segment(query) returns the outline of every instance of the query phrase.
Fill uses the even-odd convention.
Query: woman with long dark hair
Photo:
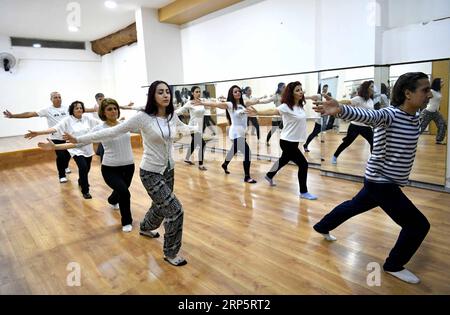
[[[189,126],[196,128],[197,131],[191,134],[191,143],[186,155],[184,162],[191,165],[195,165],[190,159],[191,156],[196,147],[199,146],[198,160],[199,166],[199,170],[206,171],[206,167],[203,165],[204,161],[204,154],[206,146],[206,142],[203,138],[203,129],[205,113],[205,109],[204,106],[195,106],[190,102],[200,100],[201,91],[199,86],[193,86],[191,89],[191,93],[190,100],[185,105],[175,111],[177,115],[183,115],[189,113],[190,118],[189,121]]]
[[[313,200],[317,199],[316,196],[308,192],[307,183],[308,162],[298,147],[300,142],[306,141],[306,114],[304,108],[306,98],[302,89],[302,84],[298,81],[288,83],[282,94],[282,104],[275,109],[260,111],[255,108],[258,114],[269,115],[279,115],[282,117],[283,127],[280,137],[280,145],[282,154],[278,161],[274,163],[272,167],[265,177],[271,186],[275,186],[273,179],[279,170],[292,161],[298,166],[298,180],[300,193],[300,197],[304,199]],[[307,97],[310,99],[317,99],[317,97]]]
[[[244,155],[243,167],[244,169],[244,181],[247,183],[256,183],[255,179],[251,178],[250,173],[251,159],[251,152],[246,140],[246,134],[248,114],[253,112],[246,107],[252,105],[259,103],[256,101],[250,100],[244,103],[240,86],[234,85],[228,90],[227,102],[217,102],[195,101],[194,105],[201,105],[220,108],[226,110],[226,115],[230,126],[228,134],[230,139],[232,142],[232,147],[228,152],[222,166],[225,173],[229,175],[228,165],[235,154],[239,151]]]
[[[175,266],[183,266],[188,262],[178,254],[182,243],[183,215],[183,207],[173,192],[174,180],[174,161],[172,157],[172,151],[173,141],[177,136],[179,132],[190,133],[197,130],[184,124],[183,124],[175,113],[169,85],[163,81],[155,81],[149,86],[147,103],[144,111],[140,111],[135,115],[120,125],[76,138],[76,141],[82,143],[112,139],[122,134],[135,130],[140,130],[143,140],[144,150],[140,168],[140,174],[141,180],[148,194],[152,200],[152,204],[140,226],[140,234],[146,236],[154,238],[160,235],[155,231],[163,221],[165,230],[163,252],[164,250],[164,260]]]
[[[373,146],[373,132],[372,127],[362,122],[358,122],[352,121],[349,125],[346,136],[342,140],[342,142],[333,155],[331,163],[335,165],[339,156],[347,147],[351,145],[356,138],[360,135],[367,140],[370,146],[370,152],[372,152]],[[349,105],[360,108],[374,109],[373,95],[374,93],[374,82],[370,80],[371,81],[364,81],[360,86],[358,90],[358,96],[356,96],[349,101],[345,102]]]

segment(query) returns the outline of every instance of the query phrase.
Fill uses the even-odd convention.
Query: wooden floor
[[[58,184],[54,160],[31,166],[0,171],[0,222],[0,294],[450,294],[450,208],[450,194],[434,192],[415,188],[404,188],[405,192],[431,222],[431,230],[421,247],[408,265],[423,281],[418,285],[409,285],[381,272],[381,286],[370,287],[366,281],[368,274],[367,265],[372,262],[382,264],[399,233],[399,227],[379,209],[355,217],[335,230],[338,241],[330,244],[312,230],[312,226],[337,204],[352,197],[361,187],[360,183],[320,176],[318,170],[310,170],[308,178],[309,191],[319,196],[317,201],[300,200],[297,195],[296,167],[288,165],[276,176],[278,187],[269,187],[262,176],[270,168],[271,162],[258,161],[252,162],[252,174],[260,181],[253,186],[242,182],[242,163],[233,161],[230,165],[231,175],[225,175],[220,168],[222,155],[208,153],[207,171],[203,172],[182,162],[177,162],[175,192],[184,206],[185,218],[182,253],[190,263],[177,269],[162,260],[162,239],[149,239],[138,235],[139,223],[150,205],[150,200],[141,184],[137,169],[131,186],[134,229],[131,233],[121,233],[120,214],[110,209],[105,200],[111,191],[104,183],[100,173],[99,162],[95,157],[90,174],[92,200],[84,200],[78,189],[75,163],[71,161],[72,173],[67,184]],[[66,269],[70,262],[78,263],[81,269],[81,286],[69,287],[65,281],[71,270]],[[135,160],[140,162],[140,149],[135,152]]]

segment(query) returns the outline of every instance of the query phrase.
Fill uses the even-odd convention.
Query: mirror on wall
[[[305,94],[309,96],[317,94],[318,84],[318,73],[301,74],[280,76],[221,82],[212,84],[214,92],[210,99],[214,100],[222,97],[227,98],[229,87],[236,85],[247,92],[247,98],[259,98],[265,104],[258,104],[257,107],[264,108],[276,107],[273,97],[277,90],[278,85],[281,83],[287,84],[294,81],[300,81]],[[247,141],[254,156],[270,159],[277,159],[281,154],[281,150],[279,144],[280,130],[278,127],[280,119],[278,116],[261,115],[249,119],[247,133]],[[227,136],[228,125],[225,110],[217,109],[211,113],[216,124],[215,139],[207,143],[207,148],[220,149],[225,150],[229,149],[231,144]],[[307,153],[301,145],[301,150],[304,154],[310,164],[320,166],[320,140],[313,140],[308,148]],[[312,101],[308,100],[304,107],[307,117],[307,131],[308,135],[313,129],[315,120],[320,116],[312,110]],[[183,91],[190,90],[191,85],[181,86],[174,86],[174,91]],[[197,85],[202,89],[202,94],[207,85]],[[206,128],[204,133],[212,135],[212,133]],[[185,144],[190,140],[187,138],[182,140],[187,142]]]
[[[320,134],[322,159],[321,170],[330,172],[350,175],[363,176],[366,163],[370,153],[370,144],[366,139],[359,135],[351,143],[347,136],[349,128],[352,127],[348,121],[337,118],[330,122],[330,118],[326,117],[323,121],[322,130]],[[374,67],[362,67],[360,68],[346,69],[321,72],[319,75],[321,84],[328,85],[328,89],[332,96],[338,100],[346,100],[350,102],[351,99],[357,96],[359,88],[364,81],[374,81]]]
[[[336,82],[337,88],[330,84],[328,85],[336,90],[336,99],[341,100],[349,100],[356,95],[358,90],[363,82],[369,80],[374,81],[374,89],[373,104],[376,109],[388,106],[392,88],[400,75],[409,72],[425,72],[430,78],[430,83],[436,78],[442,78],[445,86],[448,81],[448,74],[449,64],[447,60],[443,61],[405,64],[377,67],[371,67],[321,72],[319,82]],[[448,89],[443,88],[438,110],[436,110],[435,100],[431,100],[427,108],[419,114],[423,119],[426,115],[443,118],[432,119],[428,125],[424,126],[423,131],[420,136],[415,160],[410,177],[412,182],[438,185],[445,185],[446,159],[446,136],[448,132],[446,128],[448,112]],[[364,177],[366,163],[370,156],[370,144],[363,136],[358,135],[350,145],[346,145],[350,123],[336,118],[332,128],[328,127],[321,133],[322,141],[322,159],[321,170],[335,174],[339,174]],[[426,112],[430,110],[434,112],[431,114]]]

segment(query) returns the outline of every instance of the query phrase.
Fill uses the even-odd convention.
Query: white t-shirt
[[[367,109],[374,109],[374,101],[370,98],[367,100],[359,96],[357,96],[351,99],[351,105],[355,107],[359,107]],[[368,125],[363,123],[351,121],[351,125],[352,124],[360,126],[364,126],[369,127]]]
[[[51,106],[44,109],[39,110],[37,113],[39,117],[45,117],[47,118],[48,128],[52,128],[65,118],[69,117],[68,108],[66,107],[61,107],[57,108],[53,106]],[[50,139],[59,140],[63,140],[62,134],[58,132],[51,134]]]
[[[160,117],[156,117],[155,115],[157,125],[163,139],[168,140],[172,137],[170,128],[169,127],[169,122],[167,118]]]
[[[246,108],[241,104],[237,105],[237,109],[235,110],[233,109],[233,105],[231,102],[227,102],[227,110],[230,116],[231,120],[231,125],[229,128],[229,138],[232,140],[242,137],[245,137],[246,132],[248,115],[244,112]]]
[[[283,123],[283,128],[281,132],[280,139],[291,142],[302,142],[306,141],[307,136],[306,127],[306,114],[303,108],[299,106],[294,106],[291,110],[287,104],[281,104],[277,108],[281,115]]]
[[[439,92],[432,90],[431,91],[433,96],[429,101],[428,106],[427,104],[426,110],[430,112],[435,112],[439,111],[440,103],[442,98],[442,94]]]
[[[119,135],[113,139],[101,141],[104,148],[104,153],[102,161],[102,165],[114,167],[134,164],[133,157],[132,149],[130,141],[131,136],[129,132]],[[91,132],[94,132],[112,127],[105,123],[98,125],[91,130]],[[121,123],[119,120],[119,124]]]
[[[68,133],[75,137],[81,136],[90,132],[90,130],[102,122],[93,118],[89,115],[83,114],[80,120],[71,115],[63,120],[53,127],[61,134]],[[71,156],[82,156],[89,157],[94,155],[92,144],[88,144],[86,145],[80,145],[75,148],[67,150]]]
[[[176,110],[176,114],[178,115],[180,114],[184,114],[188,112],[190,116],[189,125],[195,127],[199,130],[196,132],[202,132],[203,128],[203,122],[205,114],[205,107],[202,105],[195,106],[191,104],[190,100],[182,107]]]

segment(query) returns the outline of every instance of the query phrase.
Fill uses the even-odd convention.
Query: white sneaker
[[[70,168],[66,168],[65,171],[66,174],[70,174],[71,172]]]
[[[392,272],[386,271],[387,273],[392,275],[397,278],[405,282],[413,284],[416,284],[420,282],[420,279],[407,269],[403,269],[403,270],[396,272]]]
[[[126,225],[122,227],[122,231],[126,233],[131,232],[132,230],[132,225],[130,224],[128,225]]]
[[[116,204],[110,204],[111,208],[114,210],[119,210],[119,204],[118,203]]]
[[[64,183],[68,182],[67,178],[66,177],[63,177],[59,178],[59,180],[60,183]]]

